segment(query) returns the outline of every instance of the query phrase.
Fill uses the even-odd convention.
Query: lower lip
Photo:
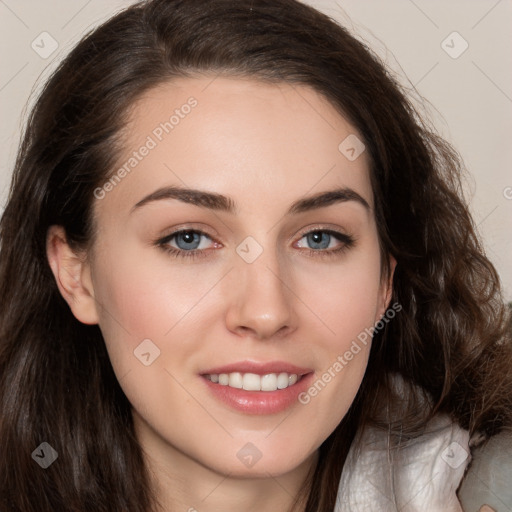
[[[298,403],[298,395],[303,392],[308,388],[315,373],[310,373],[305,375],[295,384],[284,389],[273,391],[249,391],[242,389],[233,388],[229,386],[211,382],[207,378],[201,377],[213,395],[219,400],[230,407],[243,413],[256,415],[275,414],[283,411],[291,407],[294,403]]]

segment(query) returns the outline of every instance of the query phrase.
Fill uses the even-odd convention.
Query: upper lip
[[[227,374],[235,372],[246,373],[251,373],[259,375],[264,375],[274,373],[281,373],[296,374],[299,376],[307,374],[312,372],[312,369],[297,366],[287,362],[281,361],[259,362],[246,360],[212,368],[200,373],[203,375],[220,374]]]

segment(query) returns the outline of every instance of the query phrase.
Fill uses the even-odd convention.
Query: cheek
[[[173,321],[185,314],[197,300],[198,289],[204,281],[203,274],[208,275],[208,271],[199,273],[196,266],[181,262],[155,247],[147,246],[136,240],[126,241],[122,240],[133,238],[133,234],[127,234],[102,245],[101,250],[102,257],[97,259],[96,271],[95,290],[98,300],[109,307],[126,329],[133,331],[141,335],[149,334],[145,330],[151,327],[161,335],[173,325]],[[106,323],[112,320],[107,314],[104,319]]]
[[[355,398],[366,370],[371,343],[372,334],[382,298],[380,255],[376,239],[338,265],[317,267],[314,273],[300,270],[300,288],[304,301],[311,307],[312,313],[322,322],[319,328],[324,335],[315,337],[317,346],[315,352],[320,353],[321,370],[316,373],[316,379],[302,398],[301,403],[309,409],[312,417],[324,416],[325,422],[319,429],[323,434],[330,433],[344,416]]]
[[[345,254],[346,258],[339,263],[330,265],[320,265],[309,262],[310,268],[300,268],[296,270],[296,290],[300,290],[299,296],[324,326],[326,349],[341,351],[362,332],[375,324],[382,299],[380,257],[377,244],[373,243],[370,250],[359,250],[351,254]]]
[[[144,339],[152,339],[158,346],[166,336],[191,310],[202,294],[206,292],[208,283],[197,277],[197,273],[183,272],[185,267],[167,260],[164,253],[148,257],[147,250],[120,246],[104,248],[102,253],[106,255],[95,266],[95,294],[100,313],[100,326],[114,365],[120,365],[123,360],[129,365],[133,364],[133,352]],[[190,281],[195,278],[192,286]]]

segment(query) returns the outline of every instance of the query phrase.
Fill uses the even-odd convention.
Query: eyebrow
[[[174,199],[208,209],[218,211],[234,214],[238,212],[237,205],[233,199],[224,195],[201,190],[173,186],[169,186],[157,190],[142,199],[132,208],[132,212],[152,202],[164,200]],[[329,206],[333,204],[354,201],[364,206],[366,210],[371,210],[369,203],[359,194],[351,188],[343,187],[323,192],[297,200],[292,204],[287,212],[287,215],[301,213]]]

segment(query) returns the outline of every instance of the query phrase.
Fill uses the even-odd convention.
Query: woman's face
[[[380,255],[367,157],[356,130],[319,95],[305,86],[273,85],[243,79],[203,77],[176,80],[145,93],[132,112],[123,153],[111,181],[96,191],[95,207],[97,234],[89,261],[95,308],[115,373],[133,408],[136,430],[147,452],[163,464],[170,459],[183,468],[196,466],[235,476],[263,476],[284,474],[313,459],[316,450],[341,421],[353,401],[365,372],[370,345],[357,338],[383,316],[391,291],[381,275]]]

